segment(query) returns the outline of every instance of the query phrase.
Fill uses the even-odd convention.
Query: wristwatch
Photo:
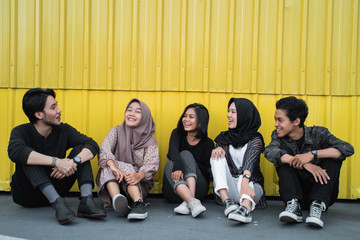
[[[250,181],[251,177],[249,174],[248,174],[244,174],[243,177],[249,179]]]
[[[315,161],[317,158],[318,153],[317,150],[312,150],[311,153],[313,154],[314,158]]]
[[[58,158],[56,157],[52,157],[52,162],[50,166],[52,167],[56,167],[56,162]]]
[[[77,156],[76,155],[73,159],[73,160],[76,165],[80,165],[81,163],[81,157]]]

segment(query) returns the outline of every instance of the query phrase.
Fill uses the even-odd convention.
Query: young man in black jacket
[[[98,218],[102,218],[106,217],[106,213],[103,209],[98,207],[92,197],[92,191],[94,183],[90,160],[95,157],[99,150],[97,143],[92,139],[82,134],[68,124],[61,123],[61,112],[55,99],[55,92],[51,89],[34,88],[26,92],[23,98],[23,109],[30,121],[30,123],[20,125],[14,128],[11,133],[8,149],[9,158],[16,164],[15,172],[12,177],[11,190],[14,202],[25,207],[34,207],[45,206],[51,204],[56,211],[56,217],[60,224],[67,224],[76,218],[75,213],[68,207],[63,198],[64,195],[68,193],[76,180],[78,181],[81,197],[77,215],[79,217]],[[73,148],[68,157],[66,157],[66,150]]]
[[[308,107],[304,101],[295,97],[288,97],[280,99],[276,104],[275,121],[276,130],[272,133],[272,140],[265,150],[265,157],[275,165],[279,180],[279,188],[280,196],[287,205],[285,211],[281,212],[279,216],[280,221],[285,222],[303,222],[301,208],[310,208],[309,216],[305,219],[307,224],[318,227],[323,227],[323,222],[321,219],[321,213],[334,203],[338,195],[340,170],[343,160],[354,154],[354,149],[352,145],[337,138],[329,132],[327,128],[318,126],[308,127],[304,125],[305,120],[308,114]]]

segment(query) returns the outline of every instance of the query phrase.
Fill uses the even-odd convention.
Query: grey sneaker
[[[136,202],[135,201],[133,208],[131,208],[130,213],[129,213],[127,218],[130,220],[142,220],[146,218],[147,217],[147,213],[145,203],[140,200]]]
[[[229,213],[233,212],[234,211],[239,208],[238,204],[235,203],[234,200],[229,198],[224,201],[224,206],[225,208],[224,213],[226,217],[230,214]]]
[[[315,200],[311,203],[310,208],[309,215],[306,219],[306,223],[312,226],[318,227],[321,228],[323,227],[323,222],[321,219],[322,210],[323,211],[325,211],[326,207],[325,203],[321,201],[317,200]]]
[[[302,222],[303,220],[301,208],[299,203],[297,199],[292,199],[287,202],[287,207],[286,205],[285,211],[281,212],[279,216],[279,220],[282,222],[289,222],[287,223],[296,222]]]
[[[194,198],[190,200],[189,200],[188,204],[188,208],[190,209],[192,217],[196,217],[203,212],[207,210],[206,209],[201,203],[199,199]]]
[[[187,215],[191,214],[191,212],[189,208],[188,207],[188,203],[187,205],[186,201],[183,201],[178,207],[174,208],[174,212],[180,214]]]
[[[228,215],[228,219],[231,220],[238,221],[244,223],[250,223],[252,221],[252,217],[250,212],[249,212],[245,206],[241,206],[236,209],[236,210],[232,212]]]
[[[129,205],[128,207],[128,202],[125,196],[121,194],[117,194],[113,197],[112,202],[112,204],[115,211],[119,213],[120,215],[124,217],[127,216],[130,210]]]

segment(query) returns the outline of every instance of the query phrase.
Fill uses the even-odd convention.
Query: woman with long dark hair
[[[165,198],[171,202],[182,202],[179,206],[174,209],[174,212],[185,215],[190,214],[194,217],[196,217],[207,209],[200,203],[206,196],[209,188],[210,176],[210,162],[211,152],[214,147],[214,143],[207,135],[209,116],[208,110],[201,104],[195,103],[187,106],[184,111],[179,120],[176,128],[172,132],[170,139],[168,155],[169,160],[164,169],[163,186],[163,193]]]

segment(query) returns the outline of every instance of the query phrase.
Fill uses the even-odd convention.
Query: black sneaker
[[[130,220],[142,220],[146,218],[147,217],[147,213],[145,203],[140,200],[136,202],[135,201],[134,205],[130,211],[127,218]]]
[[[238,204],[235,203],[234,200],[229,198],[224,201],[224,206],[225,208],[224,213],[226,217],[230,214],[229,213],[233,212],[234,211],[239,207]]]
[[[325,211],[326,207],[325,203],[321,201],[317,200],[316,200],[311,203],[310,208],[309,216],[306,219],[306,223],[312,226],[318,227],[321,228],[323,227],[323,222],[321,219],[322,210],[323,211]]]
[[[299,203],[297,199],[292,199],[287,202],[287,207],[286,205],[285,211],[281,212],[279,216],[279,220],[282,222],[289,222],[287,223],[296,222],[302,222],[303,220],[301,208]]]
[[[228,219],[241,222],[244,223],[250,223],[252,221],[252,217],[250,212],[248,211],[246,207],[241,205],[241,206],[236,209],[236,210],[232,212],[228,215]]]

